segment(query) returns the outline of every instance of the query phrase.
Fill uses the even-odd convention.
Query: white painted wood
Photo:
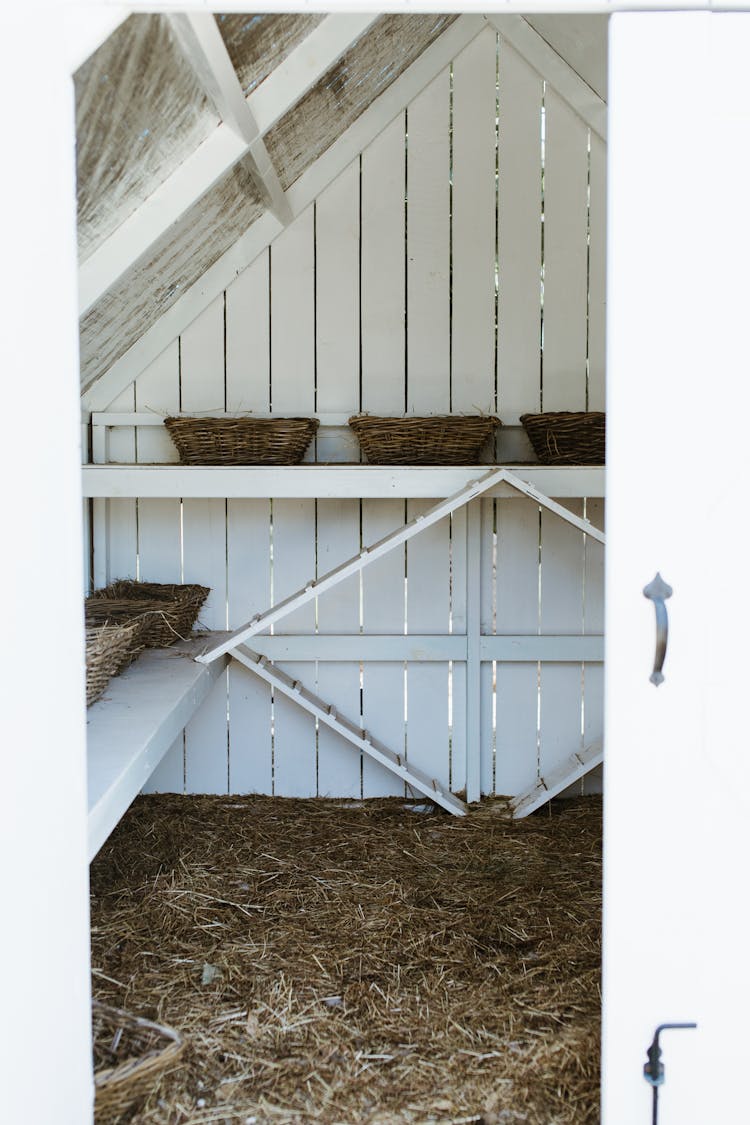
[[[606,148],[597,137],[592,136],[590,153],[589,262],[588,362],[589,366],[587,408],[591,410],[605,410],[606,316]]]
[[[482,676],[480,647],[481,619],[482,563],[482,500],[474,500],[468,507],[466,529],[467,542],[466,595],[466,726],[466,799],[469,804],[479,801],[481,797],[482,693]]]
[[[541,207],[541,130],[542,80],[501,37],[499,49],[499,95],[500,107],[498,169],[498,240],[499,286],[498,363],[497,372],[500,416],[506,425],[517,425],[521,414],[539,411],[541,382]],[[527,454],[531,455],[530,446],[526,443]]]
[[[606,139],[607,129],[607,103],[540,34],[522,16],[493,14],[486,17],[488,21],[545,80],[582,120],[602,138]]]
[[[361,661],[387,662],[396,661],[442,662],[447,661],[464,662],[467,658],[467,641],[466,634],[448,634],[317,634],[256,635],[253,639],[254,650],[274,661],[322,662]],[[547,660],[562,662],[602,662],[604,650],[602,634],[541,636],[533,634],[504,634],[497,636],[480,636],[478,640],[478,658],[484,662],[495,660],[519,663]],[[376,563],[367,576],[377,568]]]
[[[407,666],[407,735],[406,754],[408,763],[435,778],[447,789],[450,781],[449,707],[448,703],[449,673],[447,662],[443,665],[410,662]],[[444,634],[448,632],[450,615],[450,521],[445,518],[410,540],[406,548],[407,592],[407,628],[422,633]],[[418,518],[429,510],[429,501],[408,501],[407,518]]]
[[[180,413],[180,374],[179,345],[176,339],[165,350],[139,377],[134,384],[136,413],[133,417],[136,427],[137,459],[139,463],[169,463],[179,461],[177,450],[168,434],[160,424],[164,416]],[[94,415],[96,421],[92,424],[98,429],[104,419],[111,418],[111,415]],[[145,425],[139,424],[141,418],[147,419]]]
[[[274,587],[275,605],[234,632],[224,644],[223,651],[228,651],[236,644],[241,643],[299,609],[338,584],[427,529],[454,511],[489,489],[497,479],[509,479],[505,469],[495,469],[486,473],[453,496],[439,502],[378,542],[363,548],[357,555],[326,574],[316,578],[308,577],[304,586],[289,594],[280,597]],[[218,655],[218,650],[213,650],[201,658],[208,660]],[[291,510],[284,501],[279,501],[280,511],[287,512]],[[311,510],[300,501],[299,513]]]
[[[133,499],[112,499],[94,506],[94,582],[97,587],[105,585],[111,580],[121,577],[137,578],[138,574],[137,507]],[[106,443],[107,455],[111,460],[123,463],[133,463],[136,459],[135,430],[131,427],[124,427],[109,435]],[[132,410],[135,404],[134,389],[132,385],[116,399],[114,405],[115,409]],[[100,455],[101,445],[98,441],[96,455]]]
[[[487,28],[462,51],[453,64],[452,320],[451,331],[452,363],[452,409],[458,412],[493,412],[495,407],[495,250],[496,226],[496,82],[497,60],[496,32]]]
[[[270,323],[269,252],[265,251],[226,289],[226,411],[265,413],[270,412]]]
[[[103,697],[88,710],[88,859],[94,857],[190,718],[194,714],[217,680],[223,678],[226,662],[219,662],[211,668],[198,664],[192,657],[203,641],[180,642],[168,649],[148,650],[122,674],[111,681]]]
[[[547,512],[543,512],[541,522],[541,572],[540,629],[542,633],[568,633],[583,632],[584,616],[584,538],[578,531]],[[562,665],[546,662],[541,665],[540,684],[539,770],[542,777],[547,776],[572,754],[583,749],[582,691],[583,685],[583,667],[574,665]],[[570,508],[579,514],[582,507],[581,501],[569,501]]]
[[[234,793],[258,793],[269,794],[273,792],[272,700],[270,687],[236,662],[231,662],[228,673],[229,742],[229,792]],[[269,500],[229,500],[227,506],[227,584],[229,627],[236,627],[248,612],[258,612],[271,601],[270,506]]]
[[[322,500],[317,502],[316,533],[317,537],[317,571],[325,573],[356,553],[360,545],[360,505],[358,500]],[[360,797],[361,793],[361,762],[350,746],[343,743],[340,736],[326,727],[318,731],[318,767],[317,790],[319,795]],[[316,603],[318,634],[335,633],[358,634],[360,622],[360,575],[356,574],[333,589]],[[346,661],[342,660],[317,665],[317,692],[346,714],[360,720],[360,669],[358,661]],[[303,673],[309,679],[309,670]]]
[[[316,440],[317,461],[359,461],[359,446],[356,437],[347,426],[348,417],[358,412],[360,403],[359,258],[359,191],[360,171],[357,159],[321,195],[315,204],[316,362],[315,411],[319,414],[341,413],[339,425],[345,427],[334,433],[318,432]]]
[[[406,734],[404,714],[405,686],[404,660],[407,655],[402,651],[395,654],[392,663],[363,661],[363,682],[362,709],[363,725],[397,753],[405,754]],[[405,631],[405,568],[403,546],[380,558],[362,573],[362,595],[363,629],[366,636],[389,633],[403,635]],[[362,538],[365,543],[381,539],[403,525],[406,505],[403,500],[362,500]],[[404,785],[392,773],[366,756],[362,762],[363,797],[404,795]]]
[[[176,411],[164,409],[151,412],[95,412],[90,415],[96,441],[100,444],[105,436],[104,431],[112,427],[129,426],[152,429],[163,426],[165,417]],[[288,416],[288,411],[276,411],[239,408],[235,410],[182,411],[185,416],[195,415],[224,418],[240,417],[250,414],[258,418],[279,418]],[[317,418],[322,427],[340,427],[347,424],[351,411],[338,412],[320,412],[298,413],[300,417]],[[242,396],[247,390],[240,375],[238,386],[235,380],[230,384],[227,377],[227,397],[233,401],[244,402]],[[259,378],[254,397],[268,397],[268,386]],[[98,459],[94,458],[94,463],[106,463],[109,458],[103,453]],[[267,360],[262,355],[259,360],[267,367]],[[268,321],[267,298],[264,318]],[[234,362],[239,363],[241,357],[233,355]],[[252,361],[253,356],[244,355],[246,361]],[[229,338],[229,326],[227,322],[227,338]],[[227,346],[227,357],[231,351]],[[246,278],[247,271],[240,278]],[[259,338],[252,336],[256,343]],[[232,350],[238,348],[235,343]],[[245,314],[242,308],[240,314]]]
[[[83,495],[89,497],[175,496],[244,498],[257,497],[341,497],[384,498],[403,497],[426,498],[451,495],[477,476],[477,468],[455,467],[306,466],[274,467],[135,467],[87,466],[83,467]],[[517,477],[546,497],[604,496],[604,470],[597,467],[541,467],[525,466],[506,466]],[[520,493],[505,481],[500,481],[488,494],[517,499]]]
[[[5,807],[0,828],[3,916],[0,947],[5,973],[0,1053],[3,1078],[2,1117],[29,1125],[91,1125],[92,1111],[88,878],[86,862],[86,807],[80,472],[76,313],[75,180],[73,89],[66,66],[61,5],[20,10],[11,5],[0,9],[0,91],[4,105],[16,107],[4,117],[5,173],[0,179],[0,205],[4,218],[1,293],[4,329],[0,335],[4,412],[18,424],[8,425],[0,451],[3,486],[3,547],[0,562],[3,589],[9,592],[4,607],[3,701],[0,716]],[[40,660],[40,638],[50,635],[50,602],[38,592],[54,587],[54,648],[50,662]],[[28,412],[34,404],[41,413],[31,429]],[[89,30],[98,31],[101,23],[94,17]]]
[[[448,413],[450,409],[450,210],[449,183],[450,155],[450,74],[447,68],[409,104],[407,118],[407,312],[408,316],[407,409],[413,413],[439,412]]]
[[[584,547],[585,558],[584,569],[584,629],[586,633],[604,633],[604,547],[586,537]],[[604,728],[604,670],[601,665],[587,660],[584,664],[584,712],[583,741],[585,746],[602,737]],[[604,501],[596,499],[586,499],[586,516],[599,527],[604,528]],[[586,775],[583,792],[602,792],[602,770],[596,770]]]
[[[335,64],[354,42],[363,35],[377,18],[375,14],[349,11],[326,16],[289,54],[248,97],[248,103],[262,133],[267,133]]]
[[[519,819],[529,815],[602,764],[603,758],[602,745],[600,741],[586,747],[571,755],[562,763],[542,776],[531,788],[515,797],[511,803],[513,819]]]
[[[497,595],[496,626],[498,634],[533,633],[539,632],[539,508],[529,503],[523,505],[497,501]],[[497,666],[497,718],[494,792],[505,795],[517,794],[536,782],[538,766],[538,667],[499,662]]]
[[[233,652],[233,657],[270,683],[289,700],[315,717],[319,723],[323,723],[363,752],[405,780],[408,786],[428,797],[454,815],[461,816],[466,815],[467,811],[465,804],[442,787],[439,782],[413,766],[408,766],[402,757],[383,745],[366,730],[337,712],[335,708],[307,690],[301,682],[273,667],[263,658],[242,646]]]
[[[264,202],[282,224],[287,225],[292,219],[291,210],[252,111],[249,106],[214,17],[209,12],[191,13],[175,13],[168,17],[185,56],[208,97],[212,101],[220,116],[243,140],[248,147],[243,162],[250,172]]]
[[[559,15],[526,15],[525,19],[559,55],[563,58],[591,89],[595,91],[603,102],[607,101],[608,14],[572,14],[567,11],[561,19]]]
[[[467,631],[468,609],[468,597],[467,522],[468,508],[463,508],[453,513],[450,519],[450,580],[451,584],[450,615],[451,645],[464,638]],[[452,665],[452,678],[449,683],[451,731],[450,764],[450,786],[453,792],[460,792],[465,788],[467,775],[467,746],[468,728],[466,664],[454,659]],[[486,501],[478,501],[481,506]]]
[[[310,207],[275,241],[271,249],[271,341],[272,373],[271,406],[274,411],[294,414],[298,411],[313,413],[315,409],[315,366],[314,362],[315,334],[314,307],[314,211]]]
[[[360,116],[289,189],[287,196],[295,216],[301,214],[334,179],[383,131],[385,127],[485,26],[483,17],[463,14],[394,82]],[[275,216],[267,214],[256,221],[247,233],[202,276],[126,354],[94,382],[84,387],[83,399],[87,409],[102,409],[125,386],[221,292],[274,238],[282,228]]]
[[[549,87],[545,96],[544,237],[544,324],[542,406],[545,411],[586,409],[587,219],[587,197],[588,133],[584,124]]]
[[[375,413],[401,412],[405,406],[405,332],[404,311],[405,289],[405,131],[404,116],[402,112],[362,154],[361,245],[362,343],[362,409]]]
[[[60,48],[63,47],[65,60],[69,74],[73,74],[106,40],[130,14],[130,6],[109,4],[93,6],[89,4],[66,4],[65,9],[62,44],[56,43],[57,51],[62,55]]]
[[[480,652],[483,641],[492,642],[496,627],[497,565],[497,550],[495,530],[495,517],[496,501],[482,498],[481,505],[479,536],[480,585],[479,589],[480,631]],[[495,663],[480,664],[480,716],[479,723],[480,789],[482,794],[494,792],[496,760],[496,732],[497,668]],[[495,651],[487,659],[496,661],[499,654]]]
[[[316,726],[314,717],[299,709],[285,694],[274,691],[274,793],[287,796],[310,797],[317,794]],[[315,572],[315,503],[311,500],[278,500],[273,502],[273,596],[276,606]],[[314,597],[274,625],[274,632],[313,633],[315,629]],[[310,667],[294,663],[284,665],[284,671],[295,680],[310,676]]]

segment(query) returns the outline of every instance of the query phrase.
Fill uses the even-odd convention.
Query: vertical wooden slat
[[[407,204],[408,410],[417,413],[447,413],[450,408],[450,211],[449,184],[450,156],[449,120],[450,75],[446,69],[408,106]]]
[[[312,413],[315,405],[315,365],[313,208],[309,207],[273,243],[271,249],[271,316],[272,408],[275,412]]]
[[[407,666],[407,756],[409,763],[423,770],[446,787],[449,780],[448,665],[410,661]],[[438,522],[407,543],[407,620],[409,633],[444,634],[448,632],[450,605],[450,588],[449,521],[445,519]],[[412,501],[407,502],[407,518],[411,519],[432,507],[433,501]]]
[[[606,146],[593,132],[590,136],[590,208],[589,215],[590,237],[589,260],[589,334],[588,339],[589,365],[588,408],[592,410],[605,410],[606,292]]]
[[[538,411],[540,406],[541,320],[541,137],[542,79],[501,37],[499,55],[498,251],[499,273],[498,334],[498,381],[499,411],[505,425],[518,425],[520,414]],[[519,434],[520,443],[514,453],[521,457],[530,455],[529,440]]]
[[[467,765],[467,689],[466,662],[455,661],[452,668],[451,696],[452,714],[451,760],[451,788],[455,793],[465,788]],[[451,626],[453,634],[464,635],[467,629],[467,512],[464,508],[456,511],[451,518]]]
[[[226,629],[226,502],[222,500],[184,499],[183,504],[183,580],[209,586],[211,590],[200,619],[207,628]],[[224,296],[214,301],[189,327],[181,337],[181,390],[183,411],[222,410],[225,403]],[[185,778],[187,793],[226,793],[228,783],[227,739],[227,676],[222,674],[199,711],[185,729]]]
[[[362,264],[361,282],[362,304],[362,408],[373,413],[402,413],[404,406],[405,327],[404,314],[405,205],[404,200],[405,178],[404,118],[401,113],[362,154]]]
[[[316,726],[314,718],[281,693],[274,694],[274,791],[276,795],[306,797],[315,796],[317,791]],[[273,502],[273,602],[278,602],[298,589],[315,575],[315,518],[314,501],[284,499]],[[293,634],[313,633],[315,628],[315,602],[311,602],[279,621],[273,632]],[[315,666],[310,662],[285,662],[282,670],[314,690]]]
[[[359,276],[359,255],[360,163],[358,158],[317,198],[315,217],[316,247],[316,288],[317,412],[355,414],[359,408],[360,385]],[[359,461],[359,446],[355,435],[347,428],[319,431],[316,443],[317,461]]]
[[[588,132],[584,124],[549,86],[546,91],[545,104],[544,236],[544,333],[542,402],[545,411],[586,409],[586,387],[587,222]]]
[[[234,793],[256,793],[271,794],[273,790],[272,757],[272,696],[271,687],[234,660],[229,667],[228,703],[229,709],[229,792]],[[270,500],[238,500],[227,501],[228,529],[227,556],[228,628],[235,628],[271,605]]]
[[[604,633],[604,546],[587,537],[585,543],[584,631],[592,633]],[[604,669],[602,664],[584,663],[584,746],[602,737],[604,717]],[[605,502],[600,499],[588,499],[586,503],[586,516],[597,527],[604,528]],[[598,768],[583,779],[583,792],[602,792],[602,767]]]
[[[467,748],[466,771],[466,800],[470,803],[479,801],[481,794],[481,742],[482,682],[480,656],[482,566],[481,522],[482,516],[481,500],[475,500],[468,506],[467,535],[467,659],[466,663],[467,707],[466,738]]]
[[[359,500],[319,500],[317,505],[318,573],[323,574],[355,555],[359,549]],[[318,795],[359,797],[361,793],[361,758],[353,747],[333,731],[321,724],[318,737]],[[317,631],[322,634],[329,633],[356,634],[359,630],[360,606],[360,575],[355,575],[323,595],[317,602]],[[360,671],[358,663],[320,661],[317,672],[317,694],[323,699],[336,705],[346,717],[356,722],[360,715]]]
[[[135,410],[142,413],[173,414],[180,412],[180,389],[179,342],[175,339],[144,371],[135,382]],[[139,463],[172,463],[180,461],[177,450],[165,429],[158,427],[137,427],[137,458]]]
[[[536,634],[539,630],[538,564],[539,550],[539,511],[537,506],[525,500],[503,500],[497,502],[498,554],[497,593],[497,634]],[[495,790],[498,794],[515,795],[533,783],[537,776],[537,720],[538,698],[537,665],[497,663],[497,744]]]
[[[105,566],[101,566],[102,540],[97,528],[95,532],[95,550],[94,561],[96,585],[102,585],[119,577],[136,578],[138,571],[138,554],[136,500],[130,499],[109,499],[103,503],[106,511]],[[111,462],[134,463],[136,459],[135,434],[133,427],[118,427],[111,430],[108,443],[108,455]],[[132,385],[111,403],[109,409],[113,412],[129,412],[135,409],[134,389]]]
[[[365,662],[363,666],[363,690],[362,705],[364,726],[396,753],[403,753],[405,745],[404,704],[404,665],[397,662]],[[403,634],[405,621],[404,550],[399,548],[373,563],[362,573],[363,591],[363,627],[365,633]],[[405,505],[403,500],[364,500],[362,504],[362,539],[365,544],[375,542],[403,524],[405,519]],[[365,756],[363,763],[363,796],[372,797],[404,794],[404,784],[381,766]]]
[[[255,411],[266,413],[270,408],[270,364],[269,273],[270,250],[266,250],[245,270],[236,279],[226,290],[226,402],[228,411]]]
[[[480,557],[479,622],[481,634],[492,635],[495,629],[496,565],[496,550],[494,526],[496,500],[481,499],[480,503],[479,552]],[[496,744],[495,713],[496,691],[495,672],[492,662],[484,662],[480,668],[480,712],[479,735],[480,783],[482,794],[492,793],[494,789]]]
[[[226,291],[226,382],[227,410],[268,412],[270,408],[270,297],[269,278],[270,254],[269,250],[259,256]],[[272,724],[272,688],[235,661],[228,668],[229,749],[229,789],[231,793],[273,793]],[[270,500],[230,500],[227,504],[227,594],[228,628],[235,628],[271,604]]]
[[[583,571],[584,555],[583,534],[553,514],[543,510],[541,529],[541,583],[540,622],[542,634],[573,634],[583,632]],[[561,764],[568,756],[582,748],[581,718],[582,690],[582,666],[578,664],[559,664],[546,662],[541,665],[540,690],[540,738],[539,763],[542,776]],[[576,514],[582,514],[582,501],[564,501],[564,506]]]
[[[452,408],[458,412],[492,411],[495,404],[495,332],[496,132],[496,34],[488,28],[463,50],[453,64],[453,161],[452,298]]]

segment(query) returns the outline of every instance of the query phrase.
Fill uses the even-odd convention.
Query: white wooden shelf
[[[88,837],[89,859],[94,857],[201,703],[228,662],[223,657],[210,665],[197,663],[194,658],[210,642],[215,643],[225,635],[213,633],[164,649],[147,650],[121,675],[111,680],[103,697],[90,707],[87,714],[88,776]]]
[[[244,467],[200,467],[176,465],[87,465],[83,466],[83,496],[89,498],[166,498],[170,497],[211,498],[348,498],[441,498],[456,493],[489,469],[489,465],[450,467],[388,467],[353,464]],[[600,497],[605,496],[605,469],[597,466],[556,467],[531,465],[507,465],[510,471],[548,496],[557,498]],[[519,493],[505,482],[488,491],[487,496],[518,497]]]

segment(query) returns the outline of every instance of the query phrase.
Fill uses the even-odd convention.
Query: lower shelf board
[[[147,650],[122,674],[111,681],[103,697],[90,707],[87,714],[88,778],[88,851],[90,861],[96,854],[226,667],[227,659],[220,659],[209,665],[197,663],[194,658],[208,643],[220,641],[226,634],[214,633],[179,642],[170,648]]]

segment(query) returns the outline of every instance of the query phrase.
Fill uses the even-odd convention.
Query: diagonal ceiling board
[[[520,15],[486,15],[487,21],[556,91],[593,131],[606,141],[607,129],[607,104],[553,47]]]
[[[213,16],[209,13],[176,13],[168,17],[184,53],[209,98],[215,106],[220,116],[247,145],[245,163],[253,178],[261,198],[269,210],[286,226],[292,216],[277,174],[260,133],[254,116],[247,103],[226,46]]]
[[[247,144],[227,123],[215,126],[206,138],[81,265],[79,272],[79,315],[83,316],[170,228],[216,184],[247,151]],[[336,14],[327,16],[248,97],[247,103],[257,123],[261,135],[269,131],[338,60],[357,38],[363,34],[375,19],[374,15]]]
[[[189,289],[119,358],[108,367],[90,373],[82,397],[86,410],[104,410],[141,372],[170,343],[233,281],[282,230],[274,216],[266,215],[254,223],[221,258],[217,259],[196,284]],[[411,64],[392,84],[291,187],[287,194],[294,215],[299,215],[393,119],[470,42],[487,27],[485,19],[477,15],[462,15]],[[258,93],[267,86],[269,78]]]

